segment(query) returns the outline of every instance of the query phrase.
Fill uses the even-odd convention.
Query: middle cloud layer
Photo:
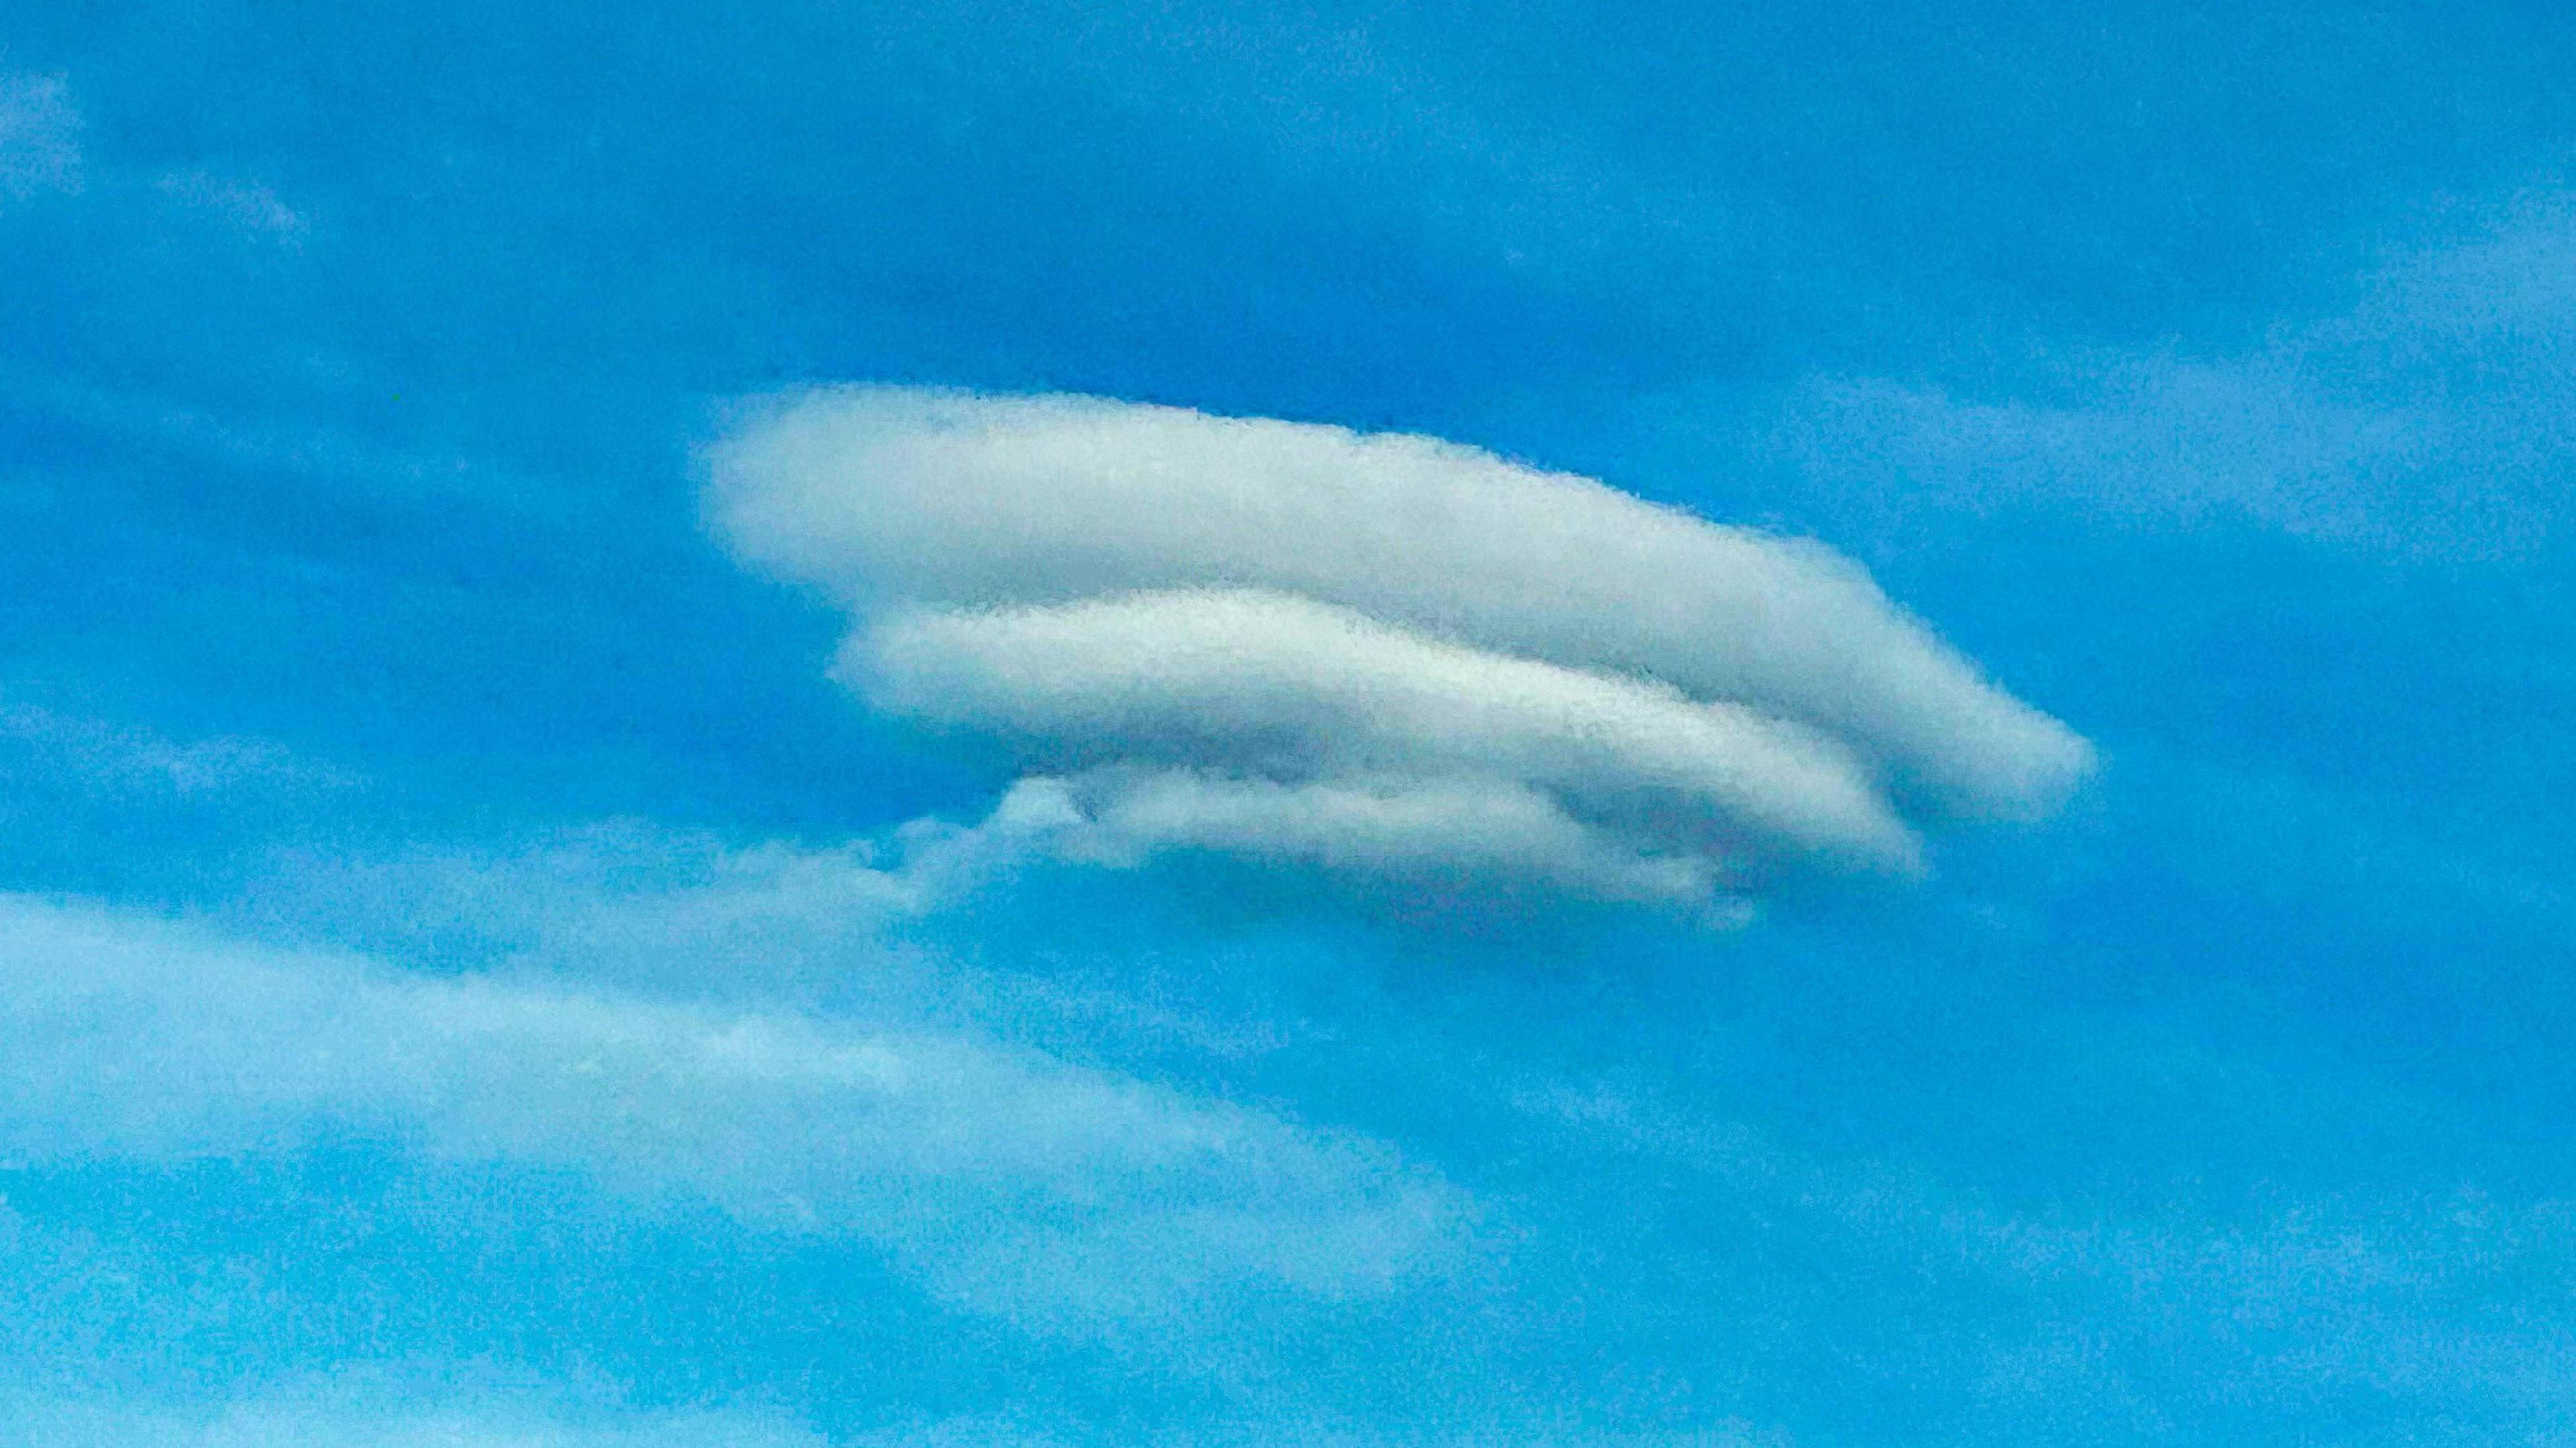
[[[1729,703],[1694,701],[1669,686],[1528,660],[1429,637],[1304,597],[1238,589],[1154,591],[1056,606],[904,612],[857,633],[843,651],[838,673],[885,711],[1005,739],[1030,766],[1071,771],[1142,764],[1272,780],[1507,782],[1543,789],[1575,820],[1629,840],[1638,851],[1751,862],[1796,855],[1908,873],[1919,866],[1919,846],[1847,749],[1813,730]]]

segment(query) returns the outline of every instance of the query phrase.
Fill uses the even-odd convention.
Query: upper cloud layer
[[[998,397],[859,387],[785,397],[752,416],[712,453],[711,513],[746,558],[827,588],[862,618],[841,672],[882,708],[1003,740],[1023,769],[1081,775],[1074,797],[1143,850],[1162,843],[1262,853],[1258,842],[1290,840],[1304,858],[1364,868],[1535,871],[1578,893],[1706,899],[1711,882],[1750,882],[1784,859],[1912,871],[1919,845],[1898,810],[2026,819],[2050,810],[2090,766],[2083,740],[1991,686],[1845,560],[1819,546],[1711,524],[1572,475],[1542,472],[1444,441],[1073,397]],[[1464,836],[1448,851],[1389,821],[1437,818],[1465,797],[1507,799],[1561,844],[1501,855]]]

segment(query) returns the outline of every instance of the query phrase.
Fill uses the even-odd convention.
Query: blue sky
[[[36,4],[0,22],[0,1445],[1530,1445],[2547,1444],[2576,1439],[2575,835],[2576,585],[2576,25],[2540,6],[1585,7]],[[1655,770],[1703,769],[1708,815],[1617,814]]]

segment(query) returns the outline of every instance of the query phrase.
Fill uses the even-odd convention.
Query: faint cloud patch
[[[2052,358],[2012,389],[1979,395],[1930,381],[1847,375],[1816,377],[1748,414],[1682,394],[1647,405],[1648,418],[1796,480],[1802,511],[1828,518],[1844,534],[1893,537],[1928,515],[2065,510],[2123,527],[2198,527],[2232,521],[2396,555],[2457,559],[2526,556],[2566,529],[2576,482],[2576,199],[2552,193],[2498,211],[2478,236],[2409,253],[2357,281],[2355,302],[2337,315],[2280,326],[2252,347],[2202,354],[2175,347]]]
[[[187,742],[173,740],[154,731],[0,698],[0,781],[20,772],[42,776],[72,775],[91,789],[123,794],[198,796],[244,787],[346,788],[357,782],[346,774],[300,759],[275,744],[252,738],[219,736]]]
[[[83,124],[61,76],[0,76],[0,198],[22,200],[42,192],[77,189],[82,179],[82,155],[78,138]]]
[[[2418,477],[2442,452],[2454,421],[2413,404],[2375,406],[2338,397],[2289,358],[2120,360],[2085,379],[2089,400],[2073,407],[1966,399],[1942,391],[1870,380],[1818,382],[1806,390],[1802,414],[1780,437],[1786,453],[1812,472],[1869,475],[1887,482],[1873,497],[1894,508],[1933,502],[1979,510],[2052,501],[2075,502],[2101,517],[2195,523],[2234,513],[2307,536],[2365,537],[2382,530],[2380,515],[2408,479]]]
[[[289,244],[300,243],[310,228],[307,219],[284,202],[270,188],[255,181],[218,175],[199,168],[168,172],[154,179],[153,188],[164,196],[221,219],[240,230]]]
[[[1697,1178],[1706,1193],[1752,1202],[1771,1230],[1861,1277],[1891,1271],[1962,1295],[2005,1294],[2034,1329],[1986,1334],[1973,1343],[1965,1385],[1998,1425],[2052,1428],[2069,1403],[2082,1403],[2090,1431],[2115,1422],[2143,1435],[2172,1436],[2174,1403],[2143,1387],[2181,1357],[2176,1325],[2225,1322],[2226,1379],[2278,1402],[2358,1386],[2431,1415],[2493,1427],[2487,1441],[2557,1442],[2576,1421],[2564,1407],[2576,1378],[2576,1315],[2529,1310],[2522,1284],[2566,1280],[2576,1269],[2576,1202],[2560,1199],[2500,1201],[2470,1190],[2366,1198],[2258,1196],[2216,1217],[2184,1206],[2139,1209],[2080,1199],[2016,1208],[1900,1160],[1840,1157],[1793,1148],[1766,1131],[1689,1109],[1616,1079],[1561,1079],[1504,1087],[1510,1105],[1589,1150],[1650,1160]],[[2165,1070],[2209,1070],[2213,1062],[2182,1053]]]

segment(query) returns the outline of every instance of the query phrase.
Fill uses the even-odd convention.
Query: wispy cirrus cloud
[[[2566,530],[2566,480],[2576,453],[2576,209],[2562,193],[2491,211],[2480,233],[2407,252],[2356,282],[2352,304],[2340,312],[2277,327],[2244,349],[2088,351],[2052,365],[2035,395],[1977,396],[1922,382],[1845,375],[1811,380],[1750,431],[1753,451],[1786,461],[1818,486],[1824,509],[1891,525],[1935,510],[2060,509],[2137,527],[2229,520],[2390,554],[2459,559],[2526,556]]]
[[[91,792],[195,795],[248,785],[338,787],[352,782],[344,775],[296,757],[272,742],[225,735],[178,742],[152,730],[0,697],[0,779],[31,774],[67,777]]]
[[[567,1412],[532,1403],[459,1401],[453,1392],[391,1396],[383,1402],[348,1393],[275,1391],[218,1402],[147,1405],[66,1397],[0,1397],[0,1408],[13,1422],[0,1430],[0,1443],[44,1444],[46,1448],[820,1448],[822,1437],[766,1413],[720,1410]]]
[[[1707,905],[1795,865],[1917,869],[1921,824],[1957,815],[2028,819],[2048,812],[2090,767],[2090,748],[2068,729],[2000,691],[1844,560],[1818,545],[1715,525],[1572,475],[1544,472],[1449,442],[1072,397],[996,397],[888,387],[799,393],[753,411],[712,453],[711,513],[745,559],[824,587],[857,616],[838,673],[881,709],[994,742],[1028,777],[1063,781],[1062,797],[1127,854],[1186,847],[1306,860],[1391,878],[1533,876],[1575,895]]]
[[[1376,1143],[1047,1054],[885,1004],[861,1016],[684,1003],[533,975],[444,977],[398,971],[345,952],[275,949],[133,914],[0,897],[0,1031],[14,1044],[0,1064],[0,1153],[25,1163],[290,1154],[331,1133],[378,1141],[427,1161],[575,1171],[627,1202],[707,1202],[751,1228],[868,1243],[943,1300],[1041,1326],[1160,1319],[1250,1286],[1312,1300],[1371,1294],[1440,1264],[1454,1248],[1463,1195]],[[672,943],[660,918],[642,933]]]

